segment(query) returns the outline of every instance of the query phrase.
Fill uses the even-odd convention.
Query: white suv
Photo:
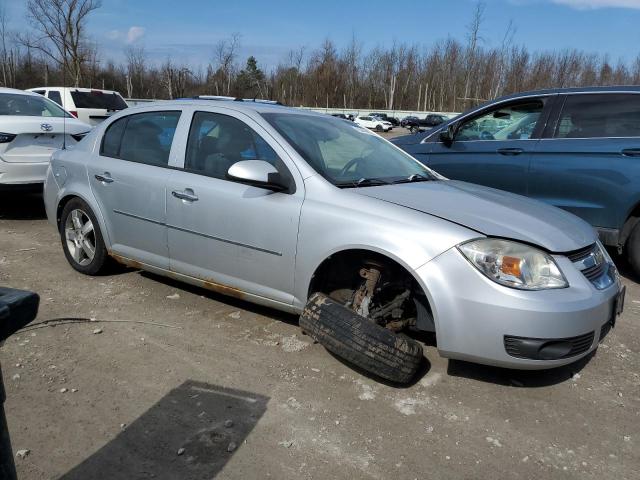
[[[113,114],[128,107],[127,103],[118,92],[114,91],[83,88],[67,87],[40,87],[27,90],[45,96],[57,103],[84,123],[94,126],[108,118]]]
[[[353,121],[357,124],[365,128],[374,129],[379,132],[386,132],[392,130],[393,126],[390,122],[383,120],[378,117],[372,116],[362,116],[357,118]]]

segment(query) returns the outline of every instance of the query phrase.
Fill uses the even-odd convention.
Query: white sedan
[[[365,128],[374,129],[379,132],[386,132],[392,130],[393,126],[390,122],[386,121],[374,116],[361,116],[363,117],[358,117],[353,121],[357,124]]]
[[[41,187],[44,181],[51,154],[58,149],[76,144],[91,130],[90,126],[76,119],[52,101],[34,93],[8,88],[0,88],[0,190],[16,186]]]

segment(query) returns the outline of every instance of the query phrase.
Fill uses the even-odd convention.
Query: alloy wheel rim
[[[85,266],[91,263],[95,255],[95,249],[96,243],[94,226],[87,213],[80,209],[74,209],[69,214],[65,222],[65,237],[67,247],[71,256],[76,263],[81,266]]]

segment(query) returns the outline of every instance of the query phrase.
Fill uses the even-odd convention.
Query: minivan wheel
[[[86,202],[78,198],[74,198],[67,203],[62,212],[59,228],[64,252],[69,263],[76,270],[87,275],[95,275],[105,272],[108,265],[108,255],[96,217]]]
[[[383,130],[383,126],[379,124],[377,125],[376,126],[376,131],[378,132],[382,132]]]
[[[638,222],[633,229],[627,241],[626,246],[626,253],[628,261],[632,268],[635,274],[640,277],[640,222]]]
[[[423,350],[421,345],[411,338],[399,335],[373,322],[325,295],[321,293],[314,293],[310,298],[299,320],[301,329],[329,351],[350,363],[374,375],[398,384],[408,384],[415,376],[423,360]]]

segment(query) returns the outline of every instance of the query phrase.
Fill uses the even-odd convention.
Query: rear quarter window
[[[567,95],[554,134],[554,138],[602,138],[625,137],[640,137],[640,94],[583,94],[579,95]]]
[[[76,108],[104,109],[112,111],[121,110],[127,108],[127,105],[120,95],[114,92],[112,93],[105,93],[101,91],[92,91],[88,92],[80,91],[71,91],[71,96],[75,104]]]

